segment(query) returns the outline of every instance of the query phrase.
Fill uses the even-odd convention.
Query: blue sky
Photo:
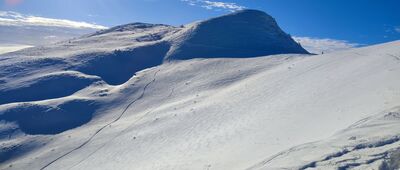
[[[302,37],[326,38],[338,40],[345,40],[352,43],[363,44],[367,45],[391,41],[400,39],[400,0],[229,0],[225,1],[201,0],[2,0],[0,7],[0,11],[12,11],[27,15],[39,16],[49,18],[57,18],[94,23],[108,27],[133,22],[141,22],[160,23],[176,25],[184,24],[203,19],[228,13],[232,11],[244,8],[257,9],[265,11],[276,19],[283,30],[292,35]]]

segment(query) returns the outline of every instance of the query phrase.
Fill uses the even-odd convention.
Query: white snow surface
[[[208,56],[186,60],[165,60],[174,39],[191,26],[180,28],[165,25],[134,23],[48,46],[30,48],[0,56],[0,169],[164,169],[284,169],[352,167],[354,162],[360,167],[392,166],[390,155],[397,153],[399,130],[398,114],[400,105],[400,41],[322,55],[292,54],[271,55],[248,58],[215,58]]]
[[[201,57],[211,58],[224,57],[237,57],[241,58],[246,57],[253,57],[265,55],[294,53],[301,54],[308,54],[308,52],[304,49],[287,34],[280,29],[274,18],[261,11],[253,10],[243,10],[234,13],[187,25],[179,34],[175,34],[167,39],[172,45],[166,56],[166,60],[189,59]]]
[[[101,104],[94,113],[91,121],[77,128],[53,135],[25,135],[17,129],[11,137],[2,138],[3,149],[15,150],[17,156],[2,162],[2,169],[245,169],[257,165],[265,159],[293,146],[326,138],[336,133],[347,138],[348,133],[339,131],[364,118],[399,106],[400,96],[400,81],[398,77],[400,70],[400,41],[325,55],[306,56],[298,55],[281,55],[253,58],[231,59],[198,59],[171,62],[142,71],[123,84],[114,86],[108,85],[101,80],[69,96],[33,102],[16,103],[1,105],[2,112],[30,104],[57,107],[68,101],[94,101]],[[380,137],[374,140],[385,140],[398,135],[398,125],[396,116],[392,119],[389,115],[388,124],[382,123],[386,133],[377,133],[377,129],[350,131],[359,138]],[[325,145],[331,146],[334,139],[315,146],[323,145],[316,151],[323,157],[325,152],[335,152],[325,149]],[[303,159],[319,160],[318,155],[311,154],[304,159],[302,155],[294,158]],[[278,162],[273,167],[289,165],[287,161]],[[9,128],[16,128],[15,124],[4,122]],[[339,141],[336,146],[343,146]],[[286,159],[291,162],[296,160]]]
[[[334,136],[327,139],[298,146],[279,153],[248,169],[333,169],[357,169],[361,170],[370,169],[370,170],[377,169],[398,169],[400,161],[398,156],[400,152],[400,111],[398,107],[361,120],[349,127],[341,131],[337,132]]]

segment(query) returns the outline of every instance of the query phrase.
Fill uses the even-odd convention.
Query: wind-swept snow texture
[[[398,155],[397,140],[397,110],[392,108],[400,107],[400,41],[325,55],[308,55],[303,51],[292,54],[269,55],[252,58],[228,55],[229,49],[225,55],[233,58],[214,58],[222,53],[215,51],[199,57],[191,56],[181,58],[188,46],[176,44],[190,42],[195,35],[186,36],[198,23],[179,28],[165,25],[134,23],[48,46],[30,48],[0,56],[0,169],[164,169],[220,169],[275,168],[350,167],[349,157],[361,166],[367,167],[372,159],[376,166],[395,167],[396,162],[392,155]],[[254,11],[245,11],[222,17],[229,18],[261,13]],[[313,141],[319,141],[297,152],[289,149]],[[385,156],[362,153],[363,149],[380,154]],[[298,156],[309,152],[317,152],[304,158]],[[284,49],[281,53],[295,53]],[[218,18],[205,21],[214,23]],[[346,129],[356,121],[361,122]],[[386,133],[377,133],[384,128]],[[243,45],[243,49],[254,49]],[[380,116],[370,116],[383,112]]]
[[[305,169],[309,168],[324,169],[358,169],[362,170],[367,169],[395,170],[400,168],[400,113],[398,107],[379,114],[366,118],[339,132],[332,137],[321,141],[301,145],[282,152],[258,164],[250,169]]]

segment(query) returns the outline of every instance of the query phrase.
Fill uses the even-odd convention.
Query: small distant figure
[[[321,53],[322,54],[324,54],[323,50]]]
[[[136,140],[136,136],[135,137],[134,135],[133,140]]]

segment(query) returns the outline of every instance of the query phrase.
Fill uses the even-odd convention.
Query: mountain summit
[[[277,54],[286,54],[290,53],[305,54],[309,54],[287,34],[281,30],[274,19],[264,12],[255,10],[245,10],[179,27],[160,24],[134,23],[118,26],[105,30],[99,31],[95,33],[55,44],[39,47],[31,48],[5,55],[12,58],[11,56],[35,56],[36,60],[31,62],[39,62],[38,65],[53,65],[53,61],[47,60],[39,61],[37,57],[50,57],[59,59],[61,63],[67,63],[64,69],[68,69],[85,73],[86,74],[98,76],[111,85],[118,85],[123,83],[130,79],[136,72],[159,65],[166,61],[177,60],[183,60],[195,58],[245,58]],[[9,75],[8,71],[2,72],[0,70],[0,75]],[[5,102],[0,97],[0,103]],[[26,73],[17,73],[23,75]]]
[[[172,39],[172,47],[167,56],[167,59],[187,59],[199,57],[209,58],[220,57],[251,57],[276,54],[293,53],[299,53],[304,54],[308,52],[292,39],[291,36],[282,31],[276,22],[274,18],[264,12],[256,10],[243,10],[237,12],[188,25],[180,34]]]

